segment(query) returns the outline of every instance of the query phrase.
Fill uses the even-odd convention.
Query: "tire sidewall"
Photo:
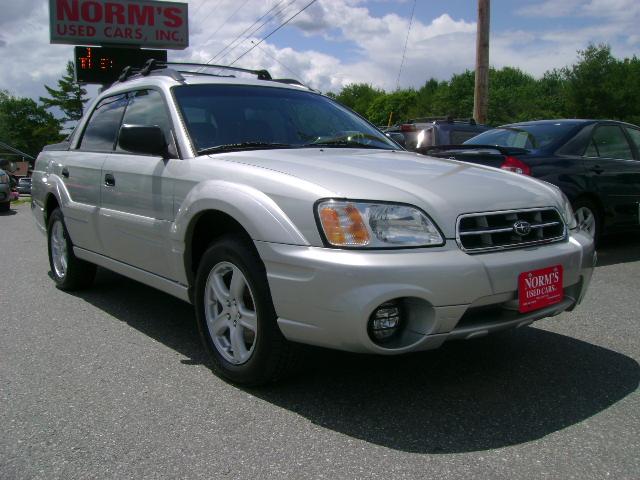
[[[595,223],[596,223],[595,227],[594,242],[598,241],[601,235],[602,227],[603,229],[602,220],[602,216],[600,211],[596,205],[591,201],[587,199],[582,198],[577,200],[572,207],[575,213],[579,208],[586,208],[590,210],[594,218]]]
[[[268,376],[272,361],[270,357],[271,349],[274,340],[278,341],[280,333],[276,323],[276,316],[269,290],[265,271],[258,257],[241,238],[226,237],[212,245],[205,253],[201,259],[196,278],[194,297],[197,322],[199,333],[207,351],[212,359],[214,370],[233,382],[245,384],[259,383]],[[217,264],[225,261],[231,263],[240,269],[246,280],[252,292],[257,316],[257,329],[253,353],[248,361],[240,365],[233,364],[226,360],[215,347],[207,325],[204,304],[204,295],[206,283],[210,273]]]
[[[66,280],[69,272],[69,252],[71,252],[73,247],[69,239],[68,231],[67,231],[62,212],[58,209],[55,209],[49,217],[47,227],[47,238],[49,262],[50,267],[53,279],[58,286],[64,286]],[[59,221],[62,225],[65,240],[67,248],[67,268],[64,276],[59,276],[56,271],[53,260],[51,242],[52,230],[53,226],[56,221]]]

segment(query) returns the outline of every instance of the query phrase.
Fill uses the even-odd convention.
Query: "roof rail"
[[[185,81],[183,74],[208,76],[223,77],[236,77],[233,75],[223,75],[211,73],[205,73],[200,71],[180,70],[169,68],[171,66],[179,66],[207,68],[214,68],[220,70],[229,70],[235,72],[249,73],[257,76],[259,80],[271,81],[304,87],[312,91],[317,91],[297,80],[290,78],[274,79],[267,70],[263,69],[257,70],[247,69],[238,67],[210,64],[206,64],[186,62],[166,62],[155,59],[148,59],[142,68],[135,68],[131,66],[125,67],[118,78],[118,82],[123,82],[134,76],[162,75],[169,76],[175,80],[181,82]]]
[[[206,64],[187,62],[166,62],[155,59],[149,59],[142,68],[137,69],[131,66],[126,66],[117,81],[121,82],[125,81],[132,76],[137,74],[143,76],[149,76],[153,71],[162,70],[167,72],[165,73],[179,81],[184,81],[184,77],[180,73],[211,75],[200,72],[177,70],[169,67],[174,66],[199,67],[202,68],[215,68],[221,70],[228,70],[237,72],[248,73],[256,75],[259,80],[272,80],[270,73],[265,69],[257,70],[247,69],[238,67],[210,64]]]

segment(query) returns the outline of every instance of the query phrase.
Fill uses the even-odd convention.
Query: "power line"
[[[398,74],[396,85],[396,89],[399,89],[400,78],[404,63],[405,59],[408,42],[409,36],[411,29],[414,16],[415,8],[416,4],[416,0],[414,0],[412,5],[411,16],[407,33],[404,46],[402,58]]]
[[[213,4],[213,8],[211,8],[207,14],[204,17],[202,21],[204,23],[216,10],[222,1],[223,0],[219,0]],[[200,7],[206,4],[208,0],[203,0],[201,4],[200,3]]]
[[[291,21],[317,1],[318,0],[312,0],[308,3],[301,9],[296,13],[290,17],[267,35],[260,40],[229,64],[231,66],[250,52],[268,38],[275,33],[285,26]]]
[[[223,59],[225,56],[236,48],[244,41],[267,24],[270,21],[279,13],[281,13],[289,6],[297,0],[290,0],[288,4],[279,12],[277,12],[269,19],[264,22],[258,27],[254,29],[253,27],[257,25],[260,21],[266,17],[274,10],[286,0],[280,0],[271,8],[238,35],[234,39],[221,49],[210,59],[206,63],[210,63],[222,55]],[[242,38],[239,43],[232,47],[230,46],[235,43],[250,30],[252,31]]]
[[[192,13],[192,16],[194,16],[201,8],[206,2],[208,0],[201,0],[201,1]]]
[[[218,33],[223,26],[233,17],[234,17],[236,13],[246,5],[250,0],[245,0],[232,14],[223,21],[220,25],[202,44],[206,44],[214,35]]]
[[[260,50],[279,64],[288,71],[301,80],[303,80],[303,76],[299,74],[290,68],[265,49],[263,47],[256,45]],[[251,44],[255,43],[252,39]]]

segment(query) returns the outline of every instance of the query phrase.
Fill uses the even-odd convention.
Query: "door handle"
[[[69,178],[69,171],[67,167],[63,167],[61,171],[62,176],[65,178]]]
[[[595,167],[590,168],[591,171],[597,174],[602,174],[604,171],[604,169],[598,165],[593,166]]]
[[[109,174],[105,174],[104,184],[108,187],[112,187],[115,186],[115,176],[114,178],[113,174],[107,173]]]

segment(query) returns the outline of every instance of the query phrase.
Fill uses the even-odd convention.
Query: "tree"
[[[372,102],[378,97],[386,93],[382,90],[373,88],[371,85],[362,83],[346,85],[339,94],[334,97],[336,100],[352,109],[362,115],[366,115],[368,109]]]
[[[43,107],[31,99],[27,98],[14,97],[6,91],[0,91],[0,140],[35,157],[45,145],[60,141],[63,137],[59,134],[61,127],[61,121],[57,119]]]
[[[396,123],[403,120],[407,119],[411,108],[415,104],[417,96],[417,91],[408,89],[410,90],[397,90],[391,93],[377,96],[370,104],[366,112],[367,119],[377,125],[385,125],[388,123],[391,113],[393,113],[392,123]]]
[[[589,45],[585,50],[579,51],[579,62],[569,67],[565,67],[562,71],[567,83],[566,99],[569,116],[588,118],[607,118],[637,121],[640,116],[640,94],[637,87],[640,81],[640,62],[635,56],[630,59],[618,60],[611,53],[609,45],[602,44],[597,46]]]
[[[529,120],[563,118],[612,118],[640,125],[640,61],[637,57],[618,59],[612,56],[609,45],[590,45],[584,50],[578,51],[578,60],[574,65],[548,71],[537,79],[515,67],[491,68],[489,73],[491,89],[488,114],[490,126]],[[454,75],[447,81],[428,80],[419,90],[405,89],[388,93],[366,84],[350,84],[332,97],[349,106],[378,125],[386,125],[392,111],[394,123],[401,123],[412,118],[435,116],[472,117],[473,107],[474,72],[468,70]]]
[[[86,89],[74,81],[74,66],[73,62],[69,61],[66,68],[67,74],[62,76],[58,81],[58,90],[45,85],[45,88],[48,92],[51,98],[41,97],[39,99],[43,106],[48,109],[55,107],[59,108],[65,115],[61,122],[78,121],[83,116],[84,104],[89,100],[85,97],[87,93]]]

